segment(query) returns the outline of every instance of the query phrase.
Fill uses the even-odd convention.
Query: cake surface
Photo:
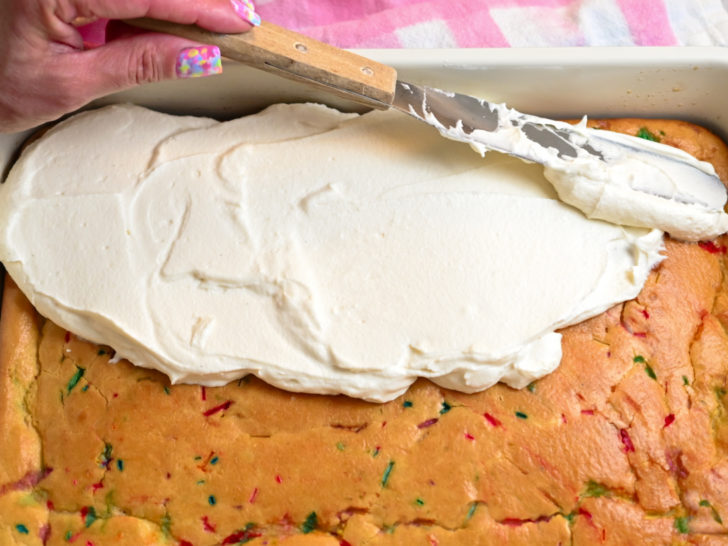
[[[10,280],[6,281],[0,325],[0,453],[0,544],[319,544],[323,545],[432,544],[726,544],[728,540],[728,285],[725,280],[727,237],[704,244],[666,242],[667,258],[652,272],[638,297],[585,322],[562,330],[562,363],[555,372],[519,391],[500,384],[476,395],[454,392],[421,379],[392,403],[373,404],[340,396],[295,394],[278,390],[250,377],[219,388],[170,384],[164,375],[122,362],[110,364],[111,349],[85,342],[38,315]],[[635,134],[644,129],[712,163],[725,178],[728,153],[724,145],[704,130],[677,122],[622,120],[596,123]]]

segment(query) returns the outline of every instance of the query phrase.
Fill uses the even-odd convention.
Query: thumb
[[[141,84],[176,78],[214,75],[222,72],[220,52],[216,46],[198,44],[182,38],[163,34],[144,33],[133,36],[116,39],[98,48],[72,54],[73,69],[76,73],[79,93],[87,96],[88,100],[117,91],[130,88]]]

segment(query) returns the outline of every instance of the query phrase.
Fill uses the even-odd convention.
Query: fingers
[[[124,19],[142,17],[148,17],[186,24],[195,24],[212,31],[224,33],[234,33],[245,32],[260,22],[252,0],[196,0],[192,1],[172,0],[126,0],[122,2],[115,0],[72,0],[76,10],[75,17],[86,16],[114,19]]]

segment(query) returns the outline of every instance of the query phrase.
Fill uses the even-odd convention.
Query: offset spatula
[[[647,151],[625,139],[603,138],[568,124],[518,112],[501,104],[494,104],[478,98],[399,81],[393,68],[344,50],[339,49],[267,22],[243,34],[218,34],[193,26],[142,18],[125,21],[131,25],[148,30],[173,34],[199,42],[218,46],[225,57],[291,79],[305,82],[325,89],[329,92],[377,109],[394,108],[434,126],[445,136],[519,157],[524,160],[558,167],[559,162],[580,158],[608,162],[625,154],[657,155],[661,161],[668,160],[691,177],[693,188],[686,200],[715,202],[725,198],[725,189],[718,177],[673,154],[662,154],[659,149]],[[666,198],[681,198],[668,188]]]

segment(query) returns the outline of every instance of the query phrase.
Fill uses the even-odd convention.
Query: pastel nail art
[[[231,2],[235,11],[239,16],[255,26],[259,26],[261,23],[261,18],[256,12],[254,3],[250,0],[231,0]]]
[[[177,58],[175,69],[177,76],[181,78],[202,77],[222,73],[221,57],[219,48],[215,46],[200,46],[182,49]]]

